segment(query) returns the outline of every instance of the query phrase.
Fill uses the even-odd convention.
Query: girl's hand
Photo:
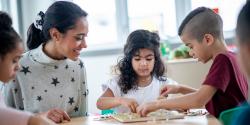
[[[48,118],[55,122],[56,123],[60,123],[64,121],[65,120],[70,121],[70,118],[68,114],[64,111],[60,109],[50,109],[50,110],[45,113],[45,114],[47,117]]]
[[[132,113],[136,113],[136,109],[138,106],[138,104],[135,99],[125,98],[120,98],[120,104],[124,106],[129,108]]]
[[[158,105],[159,102],[157,101],[153,102],[151,102],[143,104],[138,107],[137,107],[136,111],[138,115],[139,114],[141,116],[146,117],[148,113],[149,113],[158,109],[160,109],[160,107]]]
[[[170,94],[174,94],[179,93],[179,90],[180,86],[176,85],[165,85],[161,88],[160,93],[160,97],[167,97],[169,93]]]

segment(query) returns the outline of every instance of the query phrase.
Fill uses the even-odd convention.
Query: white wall
[[[102,82],[103,83],[112,77],[111,74],[110,70],[111,66],[116,64],[117,62],[117,58],[122,55],[117,54],[115,55],[100,56],[88,57],[84,57],[82,58],[84,62],[87,72],[87,82],[89,90],[88,104],[89,108],[89,113],[100,113],[100,109],[99,111],[96,107],[96,101],[102,93],[101,86]]]
[[[22,20],[20,21],[23,23],[19,25],[22,25],[23,29],[20,33],[23,37],[24,40],[26,40],[27,36],[26,37],[27,31],[28,29],[31,24],[32,23],[34,22],[37,16],[37,14],[41,11],[45,12],[50,5],[55,1],[53,0],[44,0],[40,1],[36,0],[21,0],[20,2],[22,7],[21,10],[22,12],[21,13],[19,12],[22,16]]]
[[[199,88],[200,87],[208,72],[211,65],[211,62],[204,64],[193,59],[182,59],[184,60],[173,61],[169,61],[167,64],[167,76],[175,80],[181,84],[183,84],[191,86],[195,88]]]
[[[101,94],[102,92],[101,88],[101,84],[103,83],[110,78],[111,78],[110,72],[110,68],[111,66],[116,64],[117,62],[118,57],[122,55],[119,54],[113,54],[115,55],[103,56],[85,57],[81,57],[84,61],[86,67],[87,73],[87,79],[89,91],[89,103],[88,101],[89,109],[89,113],[101,113],[99,112],[101,111],[96,108],[96,101]],[[206,64],[202,64],[192,59],[187,60],[175,62],[169,62],[167,65],[167,75],[171,78],[182,84],[186,84],[196,88],[200,88],[199,87],[206,75],[211,64],[211,63]]]

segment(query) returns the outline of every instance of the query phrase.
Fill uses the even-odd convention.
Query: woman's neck
[[[66,58],[60,54],[57,50],[53,42],[54,41],[49,41],[43,45],[43,49],[42,49],[45,54],[51,58],[57,60],[62,60]]]
[[[144,77],[140,77],[138,78],[138,82],[137,82],[139,87],[144,87],[148,86],[151,82],[153,78],[152,78],[151,74],[150,76]]]

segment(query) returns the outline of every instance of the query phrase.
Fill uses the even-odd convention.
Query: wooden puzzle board
[[[140,117],[138,114],[134,113],[125,113],[113,114],[112,117],[120,122],[126,123],[129,122],[135,122],[148,121],[159,120],[170,119],[168,120],[173,119],[180,119],[184,118],[185,115],[182,113],[180,113],[176,111],[171,111],[160,109],[162,110],[158,110],[154,112],[149,113],[147,116],[148,117]]]

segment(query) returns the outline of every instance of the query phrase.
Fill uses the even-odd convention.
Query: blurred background
[[[95,105],[97,98],[102,94],[101,84],[112,77],[111,72],[111,67],[116,64],[118,60],[122,55],[123,46],[129,33],[137,29],[145,29],[158,32],[161,38],[161,46],[160,48],[162,56],[167,68],[167,76],[182,84],[186,84],[198,88],[202,82],[211,64],[211,62],[204,65],[189,57],[188,50],[181,42],[177,34],[178,28],[184,17],[192,10],[200,6],[208,7],[212,9],[222,17],[224,24],[224,34],[228,47],[233,51],[237,51],[235,44],[235,33],[236,21],[239,11],[246,1],[247,0],[67,0],[78,4],[83,9],[88,12],[89,30],[87,41],[88,48],[82,50],[81,57],[84,61],[87,72],[87,77],[89,92],[89,112],[94,114],[100,112]],[[26,41],[26,33],[29,26],[35,19],[38,12],[41,11],[45,12],[47,7],[57,0],[0,0],[0,10],[8,12],[13,18],[14,27],[22,37],[24,42]]]

